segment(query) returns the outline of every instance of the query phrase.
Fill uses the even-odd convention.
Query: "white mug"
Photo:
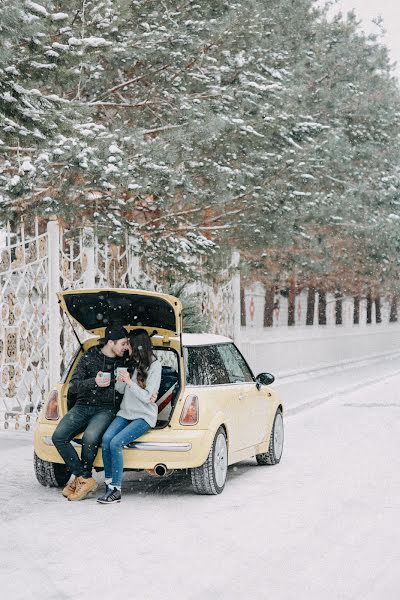
[[[115,376],[116,374],[117,381],[121,381],[120,377],[119,377],[122,372],[128,372],[128,369],[125,367],[118,367],[115,371]]]

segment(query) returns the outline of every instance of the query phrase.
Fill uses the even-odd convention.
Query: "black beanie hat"
[[[129,335],[127,330],[121,325],[114,324],[106,327],[104,337],[99,339],[99,342],[104,344],[111,340],[115,341],[120,339],[127,338]]]

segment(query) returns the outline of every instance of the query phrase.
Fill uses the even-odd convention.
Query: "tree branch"
[[[146,101],[148,100],[142,102],[134,104],[129,103],[107,102],[101,102],[95,101],[97,102],[81,103],[75,103],[81,106],[89,106],[110,107],[133,108],[139,108],[148,105],[159,104],[159,101]]]
[[[182,216],[187,214],[191,214],[211,208],[211,205],[203,207],[197,208],[196,208],[169,214],[168,215],[164,215],[155,219],[153,219],[150,223],[146,223],[139,226],[139,228],[142,228],[147,226],[152,225],[157,222],[162,220],[166,221],[166,219],[173,218],[173,217]]]
[[[148,73],[142,75],[123,82],[111,88],[90,102],[89,104],[96,102],[101,99],[106,97],[110,94],[120,89],[141,81],[149,75]],[[153,72],[152,75],[153,75],[166,69],[172,64],[168,63],[160,68]],[[135,66],[139,63],[137,62]]]
[[[36,148],[30,148],[15,146],[17,147],[5,146],[0,146],[0,155],[3,151],[18,152],[37,152],[38,149]]]
[[[165,125],[167,126],[162,126],[157,128],[146,130],[143,131],[144,136],[145,135],[163,131],[174,129],[182,127],[182,125]]]
[[[221,214],[213,218],[208,220],[208,223],[212,223],[221,219],[224,217],[234,215],[239,213],[242,212],[243,209],[241,207],[240,209],[229,211]]]

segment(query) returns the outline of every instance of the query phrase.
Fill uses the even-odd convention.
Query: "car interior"
[[[155,352],[162,365],[162,370],[160,386],[156,402],[158,406],[158,419],[155,428],[164,428],[168,423],[179,394],[180,385],[179,370],[179,363],[177,355],[175,351],[171,349],[160,348],[154,347]],[[74,395],[68,390],[67,395],[67,409],[70,410],[75,403],[76,399]]]

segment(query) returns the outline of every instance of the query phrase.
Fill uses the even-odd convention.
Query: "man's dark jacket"
[[[115,390],[115,368],[122,366],[128,366],[128,358],[110,358],[103,354],[98,346],[94,346],[84,353],[79,362],[76,368],[70,382],[68,394],[68,403],[69,409],[74,404],[97,406],[118,411],[121,400],[121,396]],[[111,373],[111,381],[110,386],[104,388],[97,386],[95,379],[99,371]]]

